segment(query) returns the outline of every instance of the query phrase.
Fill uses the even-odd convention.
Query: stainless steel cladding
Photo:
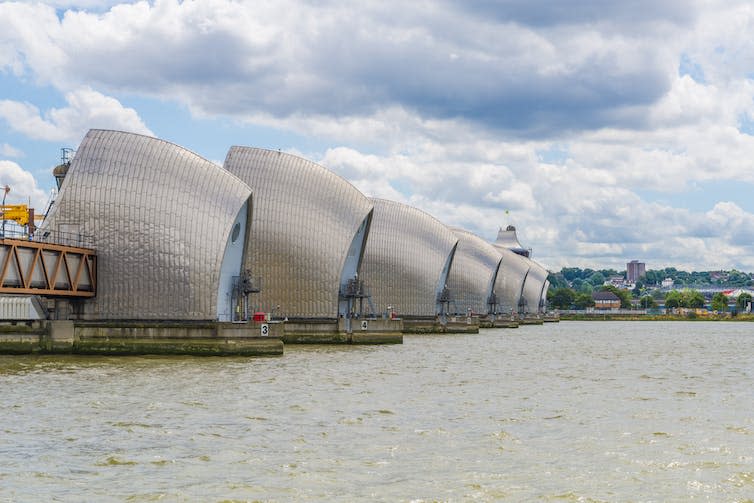
[[[542,300],[540,301],[543,312],[547,312],[547,294],[550,287],[550,283],[549,280],[546,280],[544,286],[543,284],[543,288],[541,298]]]
[[[518,254],[526,257],[530,257],[532,251],[523,247],[520,243],[518,239],[515,226],[509,225],[504,230],[500,227],[495,245],[497,246],[504,247]]]
[[[521,304],[523,285],[530,266],[526,258],[516,254],[505,247],[499,246],[495,246],[503,256],[495,287],[498,303],[498,314],[506,314],[523,312]]]
[[[525,300],[525,313],[539,313],[544,312],[541,305],[542,293],[544,284],[547,280],[548,272],[542,266],[535,262],[527,259],[530,266],[529,272],[526,277],[523,290],[523,296]]]
[[[480,237],[468,231],[455,228],[451,230],[459,240],[448,279],[448,286],[452,294],[453,301],[451,306],[457,314],[463,314],[470,310],[474,313],[481,314],[486,314],[495,309],[497,294],[493,297],[495,282],[503,255],[492,245]]]
[[[385,312],[389,306],[401,316],[434,316],[438,311],[437,299],[447,280],[447,270],[452,268],[453,253],[458,240],[450,229],[423,211],[400,203],[379,199],[370,199],[374,205],[374,213],[361,270],[361,277],[371,291],[373,304],[378,312]]]
[[[338,314],[339,292],[344,269],[355,269],[348,264],[349,249],[357,236],[368,237],[368,220],[372,206],[366,197],[348,182],[319,165],[304,159],[277,151],[245,147],[231,147],[225,161],[225,168],[249,184],[255,192],[250,231],[250,247],[246,253],[245,268],[250,269],[253,275],[261,277],[261,292],[251,299],[258,308],[277,317],[302,318],[336,318]],[[354,246],[360,255],[363,247]]]
[[[95,299],[87,303],[85,317],[92,319],[162,319],[213,320],[217,318],[217,303],[222,259],[234,221],[252,194],[250,188],[234,176],[212,163],[176,145],[150,137],[114,131],[93,130],[88,132],[78,149],[53,207],[37,234],[63,235],[69,231],[94,236],[98,260],[98,291]]]

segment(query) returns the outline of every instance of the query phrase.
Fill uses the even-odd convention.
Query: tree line
[[[576,309],[583,310],[589,307],[594,307],[595,303],[591,293],[578,292],[571,288],[565,287],[548,290],[548,302],[552,308],[561,310]],[[671,290],[664,295],[664,305],[666,309],[681,308],[705,308],[706,300],[702,293],[694,289]],[[614,293],[620,300],[620,308],[629,310],[633,305],[632,301],[633,297],[629,290],[621,290],[612,285],[601,285],[597,291],[608,291]],[[720,312],[727,312],[731,301],[723,292],[716,292],[712,298],[710,305],[712,310]],[[637,308],[649,309],[658,307],[657,297],[645,295],[637,298]],[[735,300],[736,311],[743,311],[752,301],[752,296],[747,293],[741,293]]]
[[[722,286],[734,288],[741,288],[754,286],[754,279],[751,274],[735,270],[689,272],[679,270],[673,267],[663,269],[647,270],[645,275],[637,283],[637,289],[646,287],[659,286],[665,278],[671,279],[675,288],[688,288],[710,286]],[[570,287],[579,292],[591,292],[600,287],[609,278],[615,276],[626,277],[626,270],[618,271],[614,269],[597,269],[570,267],[564,267],[557,273],[551,273],[548,278],[552,288]]]

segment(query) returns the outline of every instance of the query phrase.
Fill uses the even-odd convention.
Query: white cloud
[[[9,21],[0,35],[0,68],[63,91],[68,106],[42,112],[32,104],[0,100],[0,114],[13,129],[36,139],[76,142],[90,126],[150,133],[136,113],[109,96],[132,93],[177,101],[202,118],[232,117],[328,142],[331,148],[305,153],[345,177],[367,194],[414,204],[449,224],[463,226],[493,240],[498,226],[514,222],[525,245],[546,265],[621,266],[630,258],[644,259],[651,265],[703,268],[754,267],[754,237],[746,233],[754,222],[742,203],[722,198],[710,208],[655,202],[642,195],[647,191],[694,196],[689,190],[714,180],[754,183],[754,137],[738,130],[742,118],[754,118],[754,8],[747,2],[643,2],[593,9],[593,2],[568,2],[568,8],[540,2],[427,2],[397,6],[376,1],[350,5],[303,2],[158,1],[99,7],[86,0],[59,0],[58,7],[96,8],[67,12],[60,19],[52,8],[37,4],[0,4],[0,16]],[[697,75],[678,75],[683,58],[700,69]],[[561,153],[545,160],[543,152]]]
[[[367,117],[390,107],[404,108],[428,119],[464,119],[516,135],[532,132],[547,135],[614,124],[635,124],[644,108],[660,97],[670,84],[678,34],[690,21],[680,5],[650,10],[662,18],[661,28],[644,24],[640,32],[634,24],[645,12],[625,23],[623,11],[605,9],[603,15],[617,17],[602,24],[577,16],[555,26],[519,23],[495,16],[481,17],[474,10],[439,2],[394,5],[382,2],[363,2],[359,6],[298,1],[256,2],[160,0],[117,5],[107,12],[67,11],[59,20],[52,7],[0,5],[12,22],[0,40],[17,48],[18,56],[4,63],[7,67],[22,64],[42,82],[67,88],[89,85],[111,92],[139,92],[162,98],[180,98],[198,112],[244,116],[259,114],[282,118],[301,116]]]
[[[2,143],[4,144],[0,144],[0,155],[8,157],[14,157],[16,158],[24,156],[24,152],[18,149],[7,143]]]
[[[102,11],[107,10],[113,6],[122,3],[122,0],[45,0],[45,4],[56,8],[57,9],[74,9],[78,10],[83,9],[91,11],[92,10]]]
[[[54,108],[43,113],[34,105],[10,100],[0,100],[0,118],[4,119],[10,128],[31,138],[43,140],[74,143],[79,141],[87,130],[93,128],[106,128],[146,134],[151,134],[134,109],[123,107],[119,101],[87,88],[82,88],[64,95],[68,106],[64,108]]]
[[[0,187],[9,186],[11,189],[6,198],[6,204],[27,204],[31,201],[31,206],[39,211],[44,211],[48,197],[46,193],[38,187],[37,183],[33,175],[29,172],[21,168],[17,163],[6,160],[0,160]]]

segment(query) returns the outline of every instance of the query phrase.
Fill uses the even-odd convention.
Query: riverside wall
[[[522,324],[542,323],[542,318],[525,320],[503,319],[490,320],[485,318],[461,316],[457,317],[417,319],[360,319],[272,321],[267,323],[181,322],[100,322],[71,320],[8,321],[0,323],[0,354],[173,355],[218,356],[274,356],[283,354],[285,344],[402,344],[404,334],[476,334],[482,328],[514,328]]]
[[[345,319],[341,318],[337,320],[308,320],[288,321],[283,324],[282,341],[287,344],[401,344],[403,340],[403,321],[399,320],[379,318],[374,319],[362,318]]]
[[[26,323],[8,323],[0,325],[0,353],[13,354],[75,354],[130,355],[149,354],[215,356],[274,356],[283,354],[282,329],[268,326],[268,335],[262,337],[260,325],[237,325],[229,323],[145,322],[88,322],[51,320]]]

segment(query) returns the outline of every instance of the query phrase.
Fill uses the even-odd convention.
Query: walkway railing
[[[55,231],[43,230],[39,230],[30,237],[24,228],[14,225],[9,224],[3,232],[0,232],[0,239],[6,238],[47,243],[60,244],[74,247],[95,248],[95,241],[93,236],[80,233]]]

